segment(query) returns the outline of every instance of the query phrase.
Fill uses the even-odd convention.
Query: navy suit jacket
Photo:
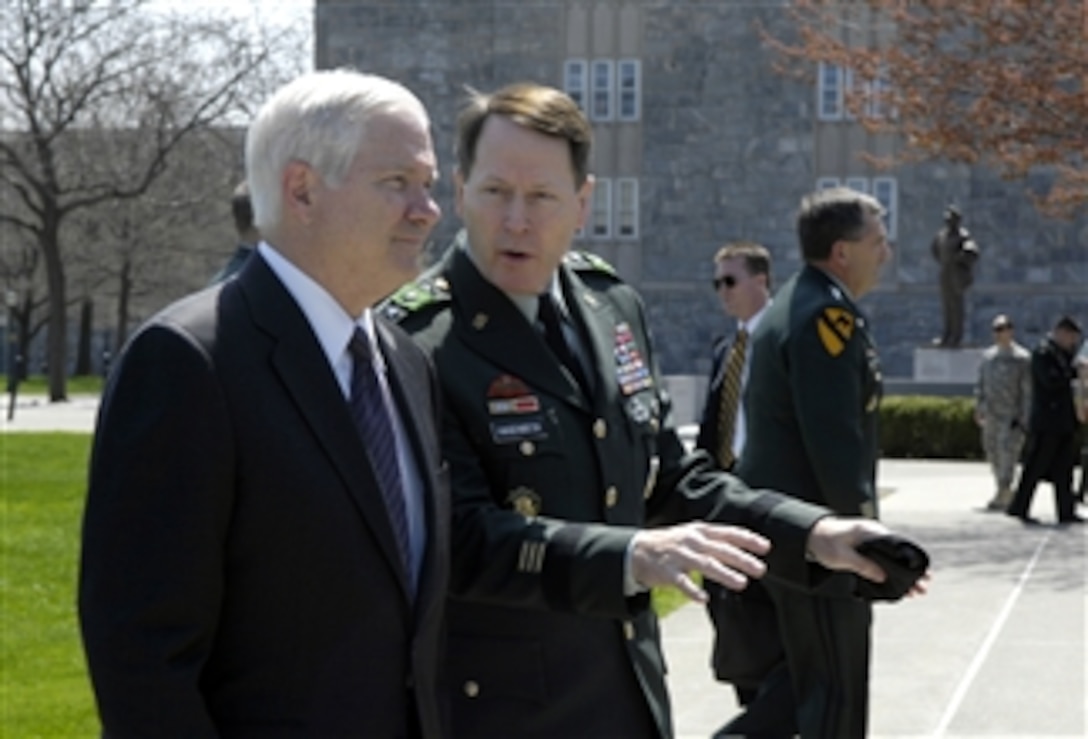
[[[424,484],[427,543],[417,594],[410,596],[382,499],[342,392],[304,314],[262,258],[251,258],[236,278],[171,305],[137,332],[115,367],[103,398],[93,452],[84,527],[79,606],[87,659],[107,737],[208,737],[440,736],[445,724],[438,691],[448,553],[448,490],[437,442],[438,395],[428,361],[399,329],[378,319],[377,332]]]

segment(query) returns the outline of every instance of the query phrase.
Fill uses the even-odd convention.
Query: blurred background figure
[[[1049,479],[1054,487],[1058,524],[1081,523],[1085,520],[1075,513],[1072,491],[1072,477],[1077,426],[1077,412],[1072,395],[1075,377],[1074,355],[1080,343],[1082,331],[1075,320],[1066,315],[1056,323],[1054,328],[1031,354],[1032,397],[1028,444],[1024,466],[1014,499],[1006,512],[1027,524],[1039,523],[1029,513],[1036,486],[1041,479]]]
[[[983,353],[975,394],[975,419],[981,428],[982,444],[995,477],[996,492],[985,508],[991,511],[1004,511],[1012,500],[1012,483],[1016,466],[1025,441],[1031,408],[1031,355],[1023,346],[1015,342],[1013,322],[1004,314],[999,314],[992,321],[994,344]]]
[[[239,243],[227,263],[214,275],[209,284],[215,284],[231,277],[240,270],[252,254],[260,239],[260,234],[254,224],[253,211],[247,184],[243,181],[237,185],[232,195],[231,202],[231,209]]]

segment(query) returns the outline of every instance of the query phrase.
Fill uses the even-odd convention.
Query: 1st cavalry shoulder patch
[[[839,307],[827,307],[817,318],[817,329],[819,338],[826,351],[833,357],[837,357],[843,352],[853,333],[855,325],[855,317],[849,310]]]

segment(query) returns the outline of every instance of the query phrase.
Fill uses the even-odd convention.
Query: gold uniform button
[[[475,681],[470,680],[464,683],[463,689],[466,696],[470,698],[478,697],[480,690],[479,684]]]
[[[607,425],[604,419],[599,418],[593,422],[593,433],[597,439],[604,439],[607,434]]]
[[[609,486],[606,491],[605,500],[606,506],[610,508],[615,506],[618,501],[619,494],[617,488],[614,486]]]
[[[489,320],[489,315],[482,313],[478,313],[473,317],[472,323],[473,327],[477,330],[482,330],[487,324]]]
[[[535,444],[531,441],[525,440],[520,443],[519,448],[520,452],[525,456],[532,456],[535,452]]]
[[[623,626],[624,630],[625,638],[628,640],[633,640],[635,636],[635,629],[633,623],[629,621],[625,621]]]

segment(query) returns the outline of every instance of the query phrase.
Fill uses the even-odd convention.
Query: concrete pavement
[[[931,554],[933,579],[927,596],[891,605],[876,605],[871,690],[870,730],[873,737],[1083,737],[1088,735],[1088,653],[1088,568],[1086,564],[1086,526],[1056,528],[1050,484],[1040,484],[1032,512],[1048,525],[1028,528],[1005,516],[980,511],[993,492],[989,472],[984,463],[882,460],[879,472],[884,522],[921,542]],[[707,737],[737,710],[731,688],[713,681],[708,665],[712,634],[702,607],[686,606],[663,621],[662,628],[678,739]],[[13,422],[3,421],[3,431],[92,430],[97,406],[95,397],[77,396],[67,403],[49,404],[42,398],[20,396]]]
[[[1049,525],[1025,527],[1012,518],[979,510],[993,492],[988,468],[982,463],[882,460],[879,473],[880,486],[891,493],[882,501],[882,517],[890,526],[922,542],[931,555],[933,576],[927,596],[875,607],[871,688],[870,735],[876,737],[1079,737],[1088,736],[1088,691],[1086,687],[1086,594],[1086,526],[1054,527],[1053,496],[1049,484],[1040,484],[1031,513]],[[662,626],[678,738],[707,737],[737,711],[731,687],[714,682],[707,665],[712,635],[702,606],[687,606],[665,619]]]
[[[82,431],[87,432],[93,430],[99,402],[97,395],[72,395],[67,402],[49,403],[46,396],[18,394],[12,420],[8,420],[10,394],[6,393],[1,396],[3,405],[0,409],[0,432]]]

